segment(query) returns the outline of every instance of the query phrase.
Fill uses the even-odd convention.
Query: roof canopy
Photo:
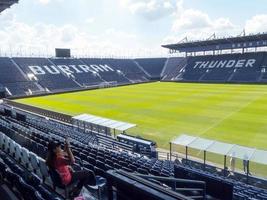
[[[129,136],[124,134],[120,134],[116,137],[119,138],[129,140],[142,144],[151,145],[152,143],[152,141],[148,141],[143,139],[135,138],[137,137]]]
[[[225,143],[213,140],[205,139],[199,137],[195,137],[187,135],[181,135],[172,141],[171,144],[183,146],[200,150],[217,154],[229,156],[244,160],[248,160],[254,162],[262,164],[267,165],[267,151],[262,150],[258,150],[254,148],[252,148],[241,146],[238,145]]]
[[[196,41],[182,42],[174,44],[161,45],[163,46],[161,47],[167,48],[171,50],[176,50],[182,52],[198,52],[203,51],[222,50],[231,49],[246,48],[263,47],[267,46],[267,33],[264,33],[260,34],[252,35],[233,37],[215,39],[211,39],[200,41]]]
[[[136,126],[136,124],[132,124],[124,122],[113,120],[110,119],[97,116],[88,114],[83,114],[76,116],[72,117],[73,120],[78,121],[83,123],[92,124],[109,128],[114,129],[121,131],[125,131]]]
[[[18,0],[1,0],[0,3],[0,13],[11,6],[15,3],[18,3]]]

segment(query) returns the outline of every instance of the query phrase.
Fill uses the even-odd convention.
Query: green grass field
[[[77,115],[82,113],[86,113],[137,124],[137,127],[129,131],[129,133],[157,141],[159,147],[168,149],[169,141],[183,133],[191,135],[196,135],[221,141],[243,145],[263,149],[267,149],[267,86],[263,85],[235,85],[213,84],[170,83],[161,83],[153,83],[89,91],[32,98],[16,100],[19,102],[44,108],[73,115]]]
[[[131,129],[128,133],[157,141],[159,147],[169,149],[169,141],[181,134],[197,135],[201,137],[263,149],[267,150],[267,85],[202,84],[157,82],[159,83],[153,83],[136,85],[80,92],[16,100],[19,102],[73,115],[86,113],[137,124],[136,128]],[[251,171],[259,176],[263,176],[267,177],[266,166],[251,163]],[[223,157],[209,154],[207,158],[209,161],[221,164],[223,163]],[[203,153],[194,150],[190,150],[190,155],[201,158],[203,158]],[[237,166],[240,170],[242,167],[242,161],[238,161]],[[174,148],[173,150],[181,151],[181,149]]]

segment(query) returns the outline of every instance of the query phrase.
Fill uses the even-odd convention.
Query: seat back
[[[44,177],[48,177],[49,175],[49,170],[44,160],[40,158],[41,159],[38,159],[40,167],[40,170],[42,174]]]
[[[15,147],[15,157],[16,161],[18,161],[19,162],[21,158],[21,146],[18,144],[16,144]]]
[[[25,148],[21,148],[21,152],[22,156],[21,159],[22,157],[21,162],[23,165],[24,166],[26,167],[29,162],[29,153],[27,149]]]
[[[29,154],[30,160],[31,165],[34,170],[37,170],[39,167],[38,159],[37,159],[36,155],[30,152]]]
[[[12,141],[10,143],[9,155],[14,156],[15,154],[15,143],[16,142]]]
[[[36,191],[34,187],[28,184],[21,178],[19,180],[19,185],[16,186],[19,191],[22,195],[24,199],[27,199],[32,200],[36,199],[35,197],[35,193]]]
[[[0,132],[0,149],[2,149],[4,142],[4,137],[3,133]]]
[[[5,148],[4,149],[7,154],[9,151],[10,143],[10,141],[11,143],[10,138],[7,137],[5,140]]]
[[[1,160],[0,163],[0,180],[2,180],[5,175],[5,172],[7,168],[8,168],[6,164]]]

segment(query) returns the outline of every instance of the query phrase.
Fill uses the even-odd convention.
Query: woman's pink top
[[[55,168],[59,174],[63,185],[68,185],[71,181],[72,177],[71,172],[69,168],[69,160],[68,160],[62,156],[61,158],[61,156],[57,156],[54,165],[55,163]]]

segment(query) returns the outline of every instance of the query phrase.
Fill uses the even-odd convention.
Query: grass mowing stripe
[[[149,138],[155,139],[161,148],[168,148],[168,143],[170,139],[182,133],[197,135],[201,134],[205,137],[222,140],[226,142],[230,142],[265,149],[267,148],[266,142],[267,136],[265,134],[267,130],[267,120],[266,116],[267,110],[267,86],[261,85],[200,84],[185,83],[151,83],[113,88],[72,93],[17,100],[20,102],[37,106],[74,115],[82,113],[89,113],[114,119],[135,123],[139,126],[129,132]]]
[[[130,130],[129,133],[157,141],[159,147],[168,149],[170,140],[184,133],[191,135],[200,135],[206,138],[267,150],[267,85],[242,85],[220,84],[168,83],[161,83],[157,83],[143,84],[113,88],[47,96],[16,100],[19,102],[36,106],[73,115],[77,115],[83,113],[88,113],[137,124],[136,128]],[[266,166],[252,164],[251,171],[255,172],[260,175],[267,175]],[[218,156],[212,155],[208,155],[209,160],[222,163],[222,159]],[[204,155],[199,154],[200,158]]]

